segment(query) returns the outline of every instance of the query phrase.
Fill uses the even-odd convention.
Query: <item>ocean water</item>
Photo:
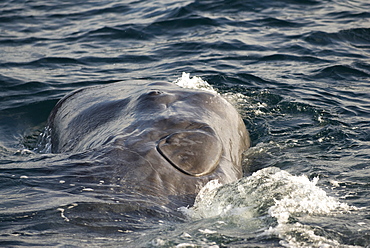
[[[6,0],[0,2],[0,247],[36,246],[78,247],[370,247],[370,123],[370,2],[363,0],[338,1],[310,0],[244,1],[240,0],[128,1],[46,1]],[[208,89],[215,90],[233,103],[240,112],[251,135],[252,147],[247,151],[243,162],[244,176],[240,181],[221,186],[217,181],[210,182],[198,195],[193,206],[170,209],[165,206],[150,208],[128,205],[104,181],[91,181],[92,162],[77,155],[48,153],[40,143],[49,113],[60,98],[76,88],[138,79],[142,80],[189,83],[198,88],[197,82],[208,82]]]

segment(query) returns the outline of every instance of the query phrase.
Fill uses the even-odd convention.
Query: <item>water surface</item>
[[[178,246],[251,247],[322,247],[370,246],[369,188],[370,157],[370,5],[366,0],[332,1],[317,0],[241,1],[236,0],[198,1],[51,1],[47,2],[14,0],[0,2],[0,244],[7,247],[28,246],[80,246],[174,247]],[[183,71],[200,77],[236,104],[251,134],[253,146],[248,152],[244,162],[245,176],[241,181],[218,188],[216,183],[200,194],[194,207],[180,210],[161,208],[150,209],[125,205],[119,194],[103,181],[92,181],[89,173],[93,162],[70,154],[37,153],[37,141],[52,108],[64,94],[81,87],[140,79],[144,80],[172,82],[181,77]],[[212,209],[206,216],[203,209]]]

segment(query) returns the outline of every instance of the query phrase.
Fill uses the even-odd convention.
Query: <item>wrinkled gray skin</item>
[[[234,181],[242,176],[241,160],[242,152],[250,146],[249,135],[240,116],[233,106],[220,96],[206,91],[180,88],[176,85],[168,83],[148,83],[144,82],[130,83],[125,82],[86,88],[75,91],[60,100],[55,107],[49,118],[49,125],[52,131],[52,153],[69,153],[90,152],[94,160],[109,168],[110,178],[117,184],[125,186],[128,190],[137,192],[141,195],[149,194],[153,196],[188,195],[196,194],[209,180],[218,179],[222,184]]]

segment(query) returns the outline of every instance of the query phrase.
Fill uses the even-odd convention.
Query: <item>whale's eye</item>
[[[214,171],[217,167],[222,154],[222,146],[219,140],[215,135],[208,133],[194,130],[192,131],[181,132],[172,134],[160,140],[157,147],[158,150],[167,161],[171,163],[177,169],[186,174],[193,176],[201,176],[206,175]]]
[[[149,92],[146,94],[149,96],[154,96],[162,94],[163,92],[159,90],[153,90]]]

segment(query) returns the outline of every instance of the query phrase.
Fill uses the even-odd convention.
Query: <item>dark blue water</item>
[[[280,247],[334,247],[370,247],[370,211],[370,2],[363,0],[339,1],[310,0],[208,1],[36,1],[9,0],[0,2],[0,246],[11,247],[25,246],[96,247],[102,246],[145,247]],[[71,155],[38,153],[37,143],[51,109],[63,95],[77,88],[139,79],[171,82],[181,77],[182,72],[201,77],[221,93],[235,96],[235,101],[251,134],[253,145],[244,161],[245,178],[214,195],[205,193],[210,199],[201,201],[186,218],[175,209],[150,209],[125,205],[111,185],[90,180],[90,161]],[[201,213],[202,203],[207,210],[217,205],[220,211],[210,216]],[[233,198],[226,204],[222,199]]]

